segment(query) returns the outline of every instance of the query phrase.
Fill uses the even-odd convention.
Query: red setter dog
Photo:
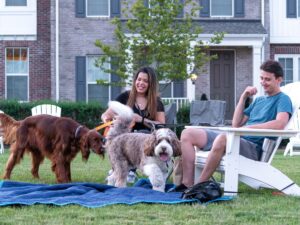
[[[71,182],[71,177],[70,164],[78,152],[81,151],[83,160],[88,160],[91,148],[94,153],[104,156],[104,152],[103,148],[102,137],[96,130],[90,130],[86,127],[81,125],[77,122],[69,118],[63,117],[56,117],[48,115],[39,115],[28,117],[19,123],[20,125],[16,133],[16,142],[11,145],[10,154],[5,170],[4,179],[9,179],[14,166],[22,159],[25,151],[30,152],[32,159],[32,167],[31,172],[34,177],[39,178],[38,170],[40,165],[46,156],[52,163],[52,170],[56,176],[56,181],[59,183]]]

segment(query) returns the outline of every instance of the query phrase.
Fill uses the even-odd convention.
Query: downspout
[[[263,28],[265,24],[264,25],[265,21],[265,17],[264,19],[265,16],[264,11],[264,0],[261,0],[261,21]]]
[[[56,39],[55,46],[55,61],[56,69],[55,73],[56,81],[56,102],[60,101],[59,100],[59,0],[56,0],[55,6],[56,8],[56,20],[55,18],[56,24],[56,36],[55,41]]]
[[[261,22],[263,27],[265,28],[265,0],[261,0]],[[265,49],[264,44],[265,46],[265,41],[266,37],[264,35],[263,39],[262,48],[261,55],[262,53],[261,57],[262,63],[265,59]],[[270,5],[270,2],[269,3]],[[270,9],[270,6],[269,7]]]

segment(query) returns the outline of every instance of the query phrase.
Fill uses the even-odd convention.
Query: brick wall
[[[272,44],[270,48],[270,58],[273,59],[275,54],[300,54],[300,44]]]
[[[29,100],[32,101],[34,100],[49,99],[51,98],[51,84],[50,80],[51,76],[50,71],[50,9],[50,0],[45,0],[41,1],[37,1],[37,41],[0,41],[0,98],[4,99],[5,95],[5,67],[4,69],[5,61],[5,49],[8,47],[27,47],[29,50]]]

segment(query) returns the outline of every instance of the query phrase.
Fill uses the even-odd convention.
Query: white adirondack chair
[[[60,117],[61,115],[61,108],[59,106],[48,104],[41,104],[43,105],[38,105],[32,108],[31,111],[33,116],[36,115],[46,114],[49,115]]]
[[[0,154],[3,154],[4,153],[4,149],[3,136],[0,136]],[[0,110],[0,113],[2,113],[4,112]],[[2,125],[0,120],[0,127]]]
[[[276,152],[283,137],[288,137],[295,136],[300,130],[290,130],[292,122],[300,105],[300,100],[298,92],[300,89],[300,82],[289,84],[281,88],[283,92],[289,95],[293,104],[293,114],[291,119],[285,130],[256,129],[216,127],[215,128],[207,127],[211,129],[215,129],[227,132],[227,144],[226,153],[221,162],[217,170],[225,175],[224,178],[224,195],[236,195],[238,191],[238,180],[248,185],[253,188],[257,189],[262,187],[276,189],[286,194],[300,196],[300,187],[284,174],[282,172],[271,165],[272,160]],[[265,139],[263,147],[263,154],[260,161],[255,161],[239,155],[239,139],[241,135],[258,136],[276,136],[278,137],[276,141],[268,139]],[[196,149],[195,166],[195,179],[198,179],[201,172],[204,167],[209,152],[206,152]]]
[[[291,137],[289,140],[289,143],[288,143],[284,152],[284,156],[287,156],[289,152],[290,157],[291,156],[296,155],[300,155],[300,133],[298,133],[295,137]],[[300,130],[300,109],[298,109],[295,116],[293,121],[292,122],[294,129]],[[300,96],[299,97],[300,99]]]

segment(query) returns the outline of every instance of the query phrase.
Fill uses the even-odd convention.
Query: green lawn
[[[300,198],[283,196],[278,196],[272,195],[272,190],[253,190],[241,183],[239,189],[242,193],[237,198],[232,201],[210,204],[206,206],[197,204],[187,205],[138,204],[133,206],[119,205],[115,205],[101,208],[91,209],[73,205],[60,207],[43,205],[0,207],[0,224],[64,224],[69,225],[74,224],[78,225],[83,224],[140,224],[170,225],[177,224],[263,224],[281,225],[284,224],[300,224]],[[96,182],[103,183],[106,175],[110,167],[107,158],[103,160],[92,153],[90,159],[87,163],[82,163],[80,154],[72,163],[72,177],[74,182]],[[55,183],[55,178],[50,169],[50,163],[46,159],[40,169],[40,180],[33,179],[30,173],[30,162],[29,157],[27,154],[21,164],[15,167],[12,176],[12,180],[39,183]],[[283,157],[282,152],[279,152],[273,161],[274,165],[285,173],[297,183],[300,184],[300,157]],[[0,158],[2,174],[8,157],[8,150]]]

